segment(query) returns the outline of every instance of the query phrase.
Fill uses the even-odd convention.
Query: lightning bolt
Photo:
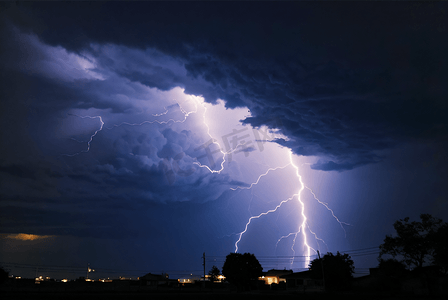
[[[123,122],[119,124],[114,124],[112,127],[108,128],[109,130],[115,128],[115,127],[119,127],[123,125],[134,126],[141,126],[145,124],[151,124],[155,123],[160,124],[169,124],[170,122],[175,123],[184,123],[187,119],[190,114],[197,113],[197,103],[196,101],[194,102],[195,106],[195,110],[191,111],[187,111],[183,109],[181,105],[177,103],[171,106],[175,106],[177,105],[184,116],[184,120],[178,120],[172,119],[172,118],[166,121],[152,120],[154,121],[144,121],[140,123],[135,123]],[[158,117],[161,116],[166,115],[169,111],[170,110],[165,107],[165,111],[162,113],[158,114],[154,114],[152,115]]]
[[[351,226],[351,224],[344,222],[340,221],[336,215],[335,215],[333,210],[332,209],[328,207],[328,203],[327,203],[320,201],[312,190],[312,189],[306,186],[305,186],[311,193],[316,201],[320,204],[324,206],[328,211],[330,211],[333,217],[340,225],[344,232],[346,238],[346,231],[343,225],[346,225]]]
[[[164,107],[165,111],[161,113],[157,114],[152,114],[153,116],[158,117],[159,116],[166,115],[169,111],[167,107]]]
[[[206,116],[207,108],[204,103],[199,102],[199,100],[193,99],[194,103],[195,109],[191,111],[186,111],[178,102],[177,105],[184,116],[185,117],[181,120],[170,119],[166,121],[152,120],[154,121],[144,121],[140,123],[135,123],[123,122],[119,124],[116,124],[107,129],[112,129],[123,125],[134,126],[140,126],[146,124],[151,124],[156,123],[160,124],[177,123],[184,123],[190,115],[194,113],[198,113],[198,105],[201,105],[203,108],[203,112],[202,116],[203,118],[203,122],[207,130],[207,134],[211,139],[213,144],[217,145],[219,150],[222,155],[222,160],[219,170],[212,170],[208,165],[202,165],[199,161],[192,162],[201,168],[205,168],[211,173],[221,173],[224,169],[225,159],[226,155],[233,153],[240,144],[239,144],[233,149],[225,153],[216,139],[214,139],[210,132],[210,128],[206,121]],[[152,115],[157,117],[165,115],[169,112],[169,108],[165,107],[165,111],[161,113]]]
[[[300,234],[305,250],[304,256],[305,258],[305,267],[308,267],[312,251],[316,253],[318,252],[308,243],[309,238],[307,232],[313,236],[315,240],[324,244],[328,250],[328,246],[324,240],[318,237],[316,233],[312,231],[308,223],[308,218],[306,214],[306,209],[305,204],[302,198],[302,193],[305,189],[309,190],[315,200],[329,211],[330,211],[334,219],[338,222],[346,234],[345,229],[343,225],[350,225],[350,224],[340,221],[328,204],[319,200],[317,196],[311,188],[307,187],[303,181],[299,171],[299,167],[294,163],[292,150],[289,150],[289,155],[290,163],[282,167],[270,168],[264,173],[259,176],[256,181],[252,183],[247,187],[241,187],[231,188],[231,190],[250,189],[259,183],[262,177],[266,176],[269,172],[291,166],[294,168],[299,185],[297,193],[287,199],[282,201],[274,208],[254,216],[250,217],[245,226],[244,230],[238,234],[238,238],[235,244],[235,252],[239,251],[238,245],[244,235],[247,231],[249,226],[254,219],[258,219],[268,214],[276,212],[281,206],[297,197],[297,201],[299,205],[301,222],[297,231],[289,233],[288,235],[283,236],[278,239],[275,247],[277,248],[280,241],[292,236],[293,238],[291,249],[293,253],[291,261],[291,267],[294,262],[296,244]],[[319,243],[316,244],[320,248]]]
[[[192,162],[201,168],[205,168],[211,173],[221,173],[224,169],[224,165],[226,161],[226,156],[234,152],[243,143],[239,143],[235,148],[227,152],[224,152],[221,147],[217,140],[213,138],[210,132],[210,128],[206,121],[206,116],[207,108],[204,103],[198,102],[200,101],[194,98],[194,105],[195,109],[191,111],[187,111],[178,103],[171,105],[171,107],[176,105],[178,106],[181,112],[184,116],[182,120],[177,120],[172,118],[166,121],[154,120],[151,121],[149,120],[138,123],[122,122],[106,129],[112,130],[111,129],[125,125],[130,126],[141,126],[145,124],[151,124],[155,123],[160,124],[179,123],[183,123],[187,120],[190,115],[194,113],[198,113],[198,105],[201,105],[203,108],[203,122],[207,130],[207,134],[211,139],[213,144],[217,145],[222,155],[222,159],[219,170],[214,170],[206,165],[202,165],[199,161]],[[87,150],[83,151],[73,154],[64,154],[64,156],[68,156],[70,157],[78,155],[81,153],[87,153],[90,149],[91,143],[96,134],[103,129],[104,122],[100,116],[96,116],[92,117],[88,116],[81,116],[70,114],[81,118],[99,118],[101,122],[101,127],[91,135],[89,140],[87,143],[88,145]],[[154,117],[158,117],[163,116],[168,114],[171,108],[169,107],[164,107],[164,111],[160,113],[152,114]]]
[[[253,220],[274,212],[278,210],[283,204],[293,200],[296,196],[301,208],[301,213],[302,221],[297,231],[282,237],[276,242],[276,248],[278,244],[282,239],[292,236],[294,237],[291,249],[295,255],[294,247],[296,243],[297,237],[299,233],[302,233],[303,243],[306,249],[306,259],[305,263],[308,265],[311,254],[311,250],[315,250],[307,243],[307,235],[305,231],[307,224],[307,217],[305,213],[305,205],[301,198],[302,193],[305,188],[301,175],[300,175],[298,167],[294,164],[292,156],[292,151],[289,151],[290,163],[285,166],[281,167],[274,168],[270,168],[264,173],[259,176],[255,182],[248,187],[243,187],[231,188],[232,190],[243,189],[251,189],[254,185],[258,184],[261,178],[266,175],[271,171],[284,168],[290,165],[296,170],[296,176],[298,177],[300,185],[298,192],[291,197],[287,199],[280,202],[276,207],[272,209],[255,216],[250,217],[246,224],[244,229],[239,235],[238,239],[235,244],[235,254],[238,250],[238,244],[241,240],[244,233],[246,233],[249,226]],[[315,237],[318,238],[316,234],[312,232]]]
[[[201,103],[201,105],[204,109],[203,116],[203,122],[207,129],[207,134],[211,139],[213,144],[217,145],[220,153],[222,154],[222,159],[219,170],[214,170],[209,167],[210,166],[204,165],[203,165],[198,161],[193,162],[193,163],[201,168],[205,168],[211,173],[221,173],[224,169],[224,165],[226,161],[226,156],[236,151],[238,147],[245,144],[241,142],[237,144],[234,148],[226,152],[223,151],[220,145],[217,141],[218,140],[214,139],[210,132],[210,129],[206,121],[206,116],[207,108],[204,103]]]
[[[94,119],[98,118],[99,119],[101,123],[100,128],[93,133],[90,137],[90,138],[87,142],[87,149],[83,151],[73,154],[63,154],[63,156],[65,156],[72,157],[80,154],[81,153],[85,153],[89,152],[91,145],[91,143],[93,139],[103,128],[104,123],[101,116],[81,116],[74,114],[70,114],[70,113],[67,115],[75,116],[83,119],[87,118]]]
[[[318,237],[316,233],[312,231],[310,227],[308,226],[310,225],[307,226],[309,231],[313,236],[314,234],[315,239],[322,242],[326,247],[328,251],[328,246],[324,240]],[[319,244],[318,245],[319,247]]]
[[[318,237],[316,233],[312,231],[307,222],[307,218],[305,204],[302,199],[302,193],[305,188],[309,190],[315,200],[329,211],[330,211],[334,219],[339,223],[345,234],[347,234],[343,225],[351,225],[339,220],[327,203],[320,201],[312,189],[305,185],[300,174],[298,166],[294,164],[292,151],[290,149],[289,153],[290,163],[284,166],[276,167],[269,167],[266,172],[258,176],[257,180],[246,187],[238,186],[230,189],[234,191],[246,189],[251,189],[258,184],[263,177],[268,175],[272,171],[281,170],[291,165],[294,169],[300,186],[297,193],[285,200],[283,200],[274,208],[261,213],[255,216],[251,216],[246,223],[243,231],[237,234],[238,238],[235,244],[235,253],[238,252],[238,246],[253,220],[257,219],[277,211],[285,204],[293,200],[297,197],[300,209],[301,222],[297,231],[281,237],[276,244],[276,248],[282,239],[294,236],[291,249],[294,254],[297,241],[300,234],[302,235],[303,246],[305,249],[305,267],[309,265],[311,255],[311,251],[317,251],[308,244],[308,239],[307,230],[314,238],[327,246],[324,240]],[[226,161],[226,156],[234,152],[242,143],[238,144],[235,148],[227,152],[223,151],[220,144],[212,136],[206,120],[207,108],[204,104],[195,99],[194,103],[195,109],[191,111],[186,111],[178,102],[177,105],[184,116],[183,119],[178,120],[172,119],[165,121],[156,120],[137,123],[122,122],[122,123],[113,125],[110,129],[124,125],[133,126],[140,126],[144,124],[159,123],[157,124],[180,123],[185,122],[191,114],[198,113],[198,105],[203,106],[203,111],[202,115],[204,124],[207,130],[207,134],[211,139],[213,144],[217,145],[222,156],[222,161],[218,170],[214,170],[206,165],[202,165],[199,161],[192,162],[201,168],[205,168],[211,173],[220,173],[224,170],[224,166]],[[74,156],[83,153],[89,152],[94,137],[103,129],[104,123],[101,116],[82,116],[71,114],[81,118],[98,118],[101,123],[100,127],[92,134],[87,142],[87,149],[78,153],[72,154],[67,154],[64,156]],[[153,114],[154,118],[169,114],[170,108],[164,107],[165,111],[158,114]],[[294,255],[291,261],[291,266],[294,262]]]
[[[187,120],[190,115],[194,113],[198,113],[198,107],[200,104],[203,108],[203,112],[202,115],[204,124],[207,130],[207,134],[211,139],[213,144],[217,145],[220,152],[222,156],[222,160],[220,164],[220,168],[218,170],[214,170],[208,166],[202,164],[197,160],[192,163],[198,166],[198,167],[207,169],[211,173],[221,173],[224,169],[224,165],[226,161],[226,156],[236,151],[238,147],[245,143],[240,143],[234,147],[236,148],[230,150],[226,152],[223,151],[221,145],[213,137],[210,132],[210,128],[206,122],[206,118],[207,108],[203,102],[201,102],[197,99],[193,99],[195,109],[191,111],[186,111],[179,103],[166,107],[164,107],[164,111],[160,113],[152,114],[152,116],[157,117],[163,116],[168,114],[171,107],[177,105],[183,115],[183,119],[177,120],[172,118],[168,120],[164,121],[156,120],[149,120],[138,123],[122,122],[106,129],[112,130],[111,129],[125,125],[130,126],[141,126],[145,124],[151,124],[155,123],[160,124],[179,123],[183,123]],[[89,117],[91,116],[77,116],[83,118],[99,118],[101,122],[101,127],[92,135],[87,143],[88,145],[87,150],[78,153],[72,154],[67,154],[64,156],[74,156],[83,153],[88,152],[90,149],[91,142],[98,132],[102,130],[104,123],[101,116]]]
[[[276,244],[276,248],[278,247],[278,243],[283,239],[285,239],[291,236],[292,235],[294,235],[298,233],[296,232],[292,232],[285,236],[283,236],[278,240]]]
[[[221,173],[224,169],[225,158],[228,153],[223,152],[221,147],[219,143],[218,143],[216,139],[214,139],[210,133],[210,129],[206,121],[206,116],[207,108],[203,102],[201,105],[204,109],[203,116],[203,122],[207,129],[207,134],[211,139],[213,144],[217,145],[220,152],[221,152],[222,156],[222,161],[220,165],[220,169],[218,170],[212,170],[209,166],[205,165],[203,165],[198,161],[193,162],[193,163],[201,168],[206,168],[209,172],[214,173]]]
[[[290,201],[295,197],[299,195],[300,194],[296,194],[291,197],[285,200],[281,201],[279,205],[278,205],[273,209],[267,211],[260,214],[259,215],[250,217],[248,221],[245,226],[244,230],[238,234],[238,239],[235,243],[235,254],[238,250],[238,244],[241,240],[244,233],[247,232],[248,227],[252,221],[253,219],[257,219],[263,216],[276,211],[285,203],[289,202]],[[251,183],[249,187],[241,187],[239,186],[235,188],[230,188],[231,190],[246,189],[250,189],[255,185],[257,185],[262,177],[266,176],[269,172],[274,171],[279,169],[283,169],[291,165],[291,163],[290,163],[286,165],[285,166],[273,168],[269,168],[266,172],[260,175],[255,182]]]
[[[179,103],[176,103],[180,110],[184,115],[184,120],[178,120],[170,119],[166,121],[161,121],[157,120],[151,121],[146,121],[139,123],[133,123],[123,122],[119,124],[114,124],[112,127],[108,128],[109,130],[123,125],[134,126],[140,126],[144,124],[150,123],[167,124],[171,122],[176,123],[181,123],[185,122],[189,115],[197,112],[197,103],[195,100],[195,110],[191,111],[185,111]],[[99,129],[92,134],[87,142],[87,149],[74,154],[62,154],[64,156],[72,157],[80,154],[89,152],[93,138],[103,129],[104,123],[101,116],[82,116],[74,114],[69,113],[68,115],[78,117],[83,119],[86,118],[94,119],[97,118],[100,120],[101,124]],[[157,114],[153,114],[153,116],[158,117],[164,115],[166,115],[169,111],[168,107],[164,107],[165,111],[161,113]],[[79,143],[81,141],[71,138]]]
[[[312,231],[307,222],[307,218],[305,204],[302,199],[302,193],[305,188],[309,190],[315,200],[329,211],[330,211],[334,219],[339,223],[345,234],[347,234],[343,225],[351,225],[339,220],[327,203],[320,201],[312,189],[305,185],[300,174],[298,166],[294,164],[292,152],[290,149],[289,153],[290,163],[284,166],[276,167],[269,167],[266,172],[260,175],[257,180],[246,187],[238,186],[230,189],[234,191],[246,189],[251,189],[258,184],[263,177],[268,175],[272,171],[283,169],[291,165],[295,169],[297,178],[300,185],[298,192],[287,199],[282,201],[272,209],[261,213],[255,216],[251,216],[246,223],[243,231],[237,234],[238,238],[235,244],[235,253],[239,250],[238,245],[247,231],[253,220],[258,219],[264,216],[275,212],[286,203],[292,201],[296,196],[300,207],[301,222],[297,231],[281,237],[276,244],[276,248],[281,240],[293,236],[293,240],[291,249],[295,256],[295,248],[299,235],[302,234],[303,245],[305,249],[305,267],[309,265],[311,255],[311,251],[317,252],[308,243],[307,229],[316,240],[321,242],[328,247],[324,240],[318,237],[316,233]],[[213,144],[217,145],[222,156],[222,160],[220,165],[220,169],[214,170],[206,165],[202,165],[199,161],[192,162],[201,168],[205,168],[211,173],[220,173],[224,170],[224,166],[226,161],[226,156],[234,152],[242,143],[238,144],[235,148],[227,152],[224,152],[217,140],[213,138],[210,132],[210,128],[207,123],[206,118],[207,108],[204,103],[194,100],[195,109],[191,111],[186,111],[178,102],[177,104],[184,117],[180,120],[170,119],[166,121],[152,120],[154,121],[146,121],[139,123],[132,123],[124,122],[113,125],[110,129],[124,125],[133,126],[139,126],[150,123],[167,124],[171,122],[176,123],[184,123],[190,115],[194,113],[198,113],[198,103],[203,107],[203,111],[202,115],[204,124],[207,130],[207,134],[211,139]],[[87,142],[87,149],[78,153],[72,154],[66,154],[66,156],[74,156],[83,153],[89,152],[93,139],[103,128],[104,123],[101,116],[82,116],[71,114],[81,118],[98,118],[101,123],[100,128],[93,133]],[[158,114],[152,114],[157,117],[169,114],[170,109],[165,106],[165,111]],[[294,255],[291,261],[291,266],[294,262]]]
[[[313,196],[313,197],[319,204],[323,205],[326,209],[330,211],[333,217],[340,225],[344,232],[346,237],[346,232],[343,225],[351,225],[340,221],[334,213],[334,211],[329,207],[327,203],[320,201],[316,195],[313,190],[305,185],[299,172],[299,168],[293,163],[292,155],[292,151],[290,149],[290,164],[295,168],[296,172],[296,176],[298,177],[300,184],[300,189],[298,195],[298,201],[300,204],[301,210],[302,222],[297,232],[294,232],[280,238],[277,242],[276,247],[277,247],[279,242],[283,239],[294,235],[293,243],[292,244],[291,249],[295,255],[294,247],[295,247],[297,237],[299,233],[302,233],[303,239],[303,243],[306,249],[305,262],[305,266],[306,268],[309,264],[311,254],[311,250],[317,253],[317,251],[308,244],[307,239],[307,235],[304,229],[308,228],[308,231],[313,235],[316,240],[321,242],[328,248],[328,246],[324,240],[318,237],[316,233],[312,231],[307,222],[307,217],[305,213],[305,205],[301,198],[301,193],[305,188],[309,190]],[[291,266],[294,261],[294,256],[291,263]]]
[[[294,249],[296,241],[297,235],[301,232],[302,234],[304,247],[306,248],[305,263],[305,267],[309,266],[309,262],[311,254],[311,250],[312,248],[308,245],[306,231],[305,233],[305,228],[307,224],[307,217],[305,213],[305,205],[301,198],[302,191],[304,190],[305,186],[302,180],[302,178],[299,172],[299,168],[294,164],[292,154],[292,150],[290,150],[289,153],[290,160],[290,164],[294,167],[296,171],[296,175],[298,178],[300,183],[300,187],[298,193],[298,201],[300,204],[301,210],[302,222],[300,225],[299,229],[295,235],[291,249],[293,250],[293,253],[295,253]]]
[[[262,213],[256,216],[251,216],[245,226],[245,229],[237,235],[239,236],[239,237],[235,244],[235,253],[237,253],[238,249],[238,244],[241,240],[243,235],[247,231],[248,227],[252,221],[252,220],[257,219],[265,215],[267,215],[276,211],[284,204],[290,201],[295,197],[299,195],[296,194],[291,197],[287,199],[280,202],[275,208]]]

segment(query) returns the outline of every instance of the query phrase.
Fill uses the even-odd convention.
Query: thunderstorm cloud
[[[5,207],[1,214],[3,228],[29,229],[36,225],[36,214],[45,230],[40,234],[111,235],[120,235],[123,224],[115,218],[118,212],[145,209],[156,204],[188,201],[202,203],[216,200],[230,187],[247,184],[233,177],[234,173],[213,174],[195,162],[209,165],[203,146],[210,139],[202,119],[203,108],[197,100],[215,104],[222,99],[228,109],[246,107],[251,113],[240,122],[255,127],[267,126],[284,136],[273,141],[299,155],[318,157],[311,169],[326,171],[344,171],[383,161],[388,151],[406,143],[439,141],[447,136],[448,41],[442,12],[424,5],[420,7],[408,5],[399,22],[394,15],[403,8],[391,2],[387,10],[373,3],[342,3],[317,6],[312,3],[285,3],[276,6],[272,3],[238,4],[217,3],[178,3],[170,8],[164,3],[135,3],[131,6],[112,2],[108,3],[31,3],[17,6],[7,3],[1,13],[1,76],[0,81],[2,142],[0,165],[1,196]],[[102,220],[95,218],[95,209],[103,208]],[[94,233],[86,231],[86,223],[97,228]],[[220,164],[219,155],[215,155],[215,170]],[[87,221],[80,223],[77,214],[84,216]],[[63,222],[71,222],[72,227],[64,229]],[[252,152],[255,148],[247,147],[244,152]]]

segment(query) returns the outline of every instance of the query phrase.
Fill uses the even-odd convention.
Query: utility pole
[[[322,273],[322,277],[323,281],[324,291],[326,290],[325,283],[324,269],[323,262],[323,258],[321,259],[320,255],[319,250],[317,250],[318,256],[321,263]]]
[[[205,251],[203,254],[203,258],[202,256],[203,260],[203,286],[205,289]]]

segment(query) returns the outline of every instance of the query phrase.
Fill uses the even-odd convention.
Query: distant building
[[[411,271],[407,271],[399,273],[395,273],[388,270],[383,270],[379,268],[369,268],[369,275],[355,278],[352,281],[352,286],[354,290],[373,291],[399,291],[411,294],[419,295],[448,296],[448,278],[443,272],[442,274],[437,266],[424,266],[426,267],[417,268]]]
[[[281,279],[286,280],[286,289],[294,289],[313,290],[318,291],[323,290],[323,282],[321,279],[317,279],[313,278],[311,271],[307,270],[309,271],[297,272],[293,273],[284,275],[281,276]]]
[[[161,274],[161,275],[149,273],[139,278],[141,285],[152,286],[158,286],[165,285],[169,286],[173,285],[177,285],[178,281],[179,280],[169,279],[169,278],[168,274]]]
[[[284,275],[292,274],[294,272],[291,270],[280,270],[272,269],[265,272],[264,271],[263,276],[257,279],[265,281],[265,284],[269,285],[274,284],[280,284],[281,282],[285,282],[286,284],[286,279],[280,277]]]

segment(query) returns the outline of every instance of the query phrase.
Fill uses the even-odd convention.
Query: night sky
[[[202,274],[202,252],[206,253],[206,271],[215,265],[221,269],[225,256],[233,251],[254,253],[264,268],[303,270],[319,249],[323,253],[340,251],[352,254],[358,276],[377,265],[378,249],[386,234],[392,234],[394,221],[407,217],[415,221],[422,212],[448,221],[447,159],[448,77],[447,3],[435,2],[164,2],[103,2],[23,3],[0,3],[0,143],[0,263],[13,274],[31,278],[36,274],[57,277],[84,277],[87,263],[99,271],[93,276],[133,276],[166,272],[173,278]]]

